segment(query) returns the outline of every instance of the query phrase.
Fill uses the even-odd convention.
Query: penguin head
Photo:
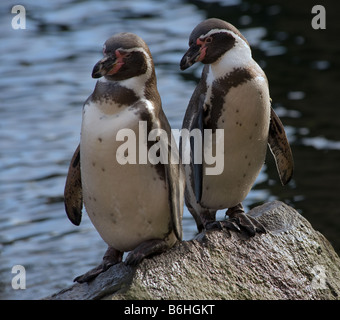
[[[215,62],[228,51],[233,50],[234,47],[239,46],[249,46],[248,42],[238,29],[229,23],[219,19],[212,18],[204,21],[197,25],[192,32],[189,39],[189,48],[181,60],[180,65],[181,70],[185,70],[195,63],[199,61],[205,64],[211,64]]]
[[[105,43],[103,47],[103,52],[104,58],[97,62],[94,67],[92,73],[92,78],[99,78],[103,76],[109,80],[116,81],[124,80],[138,76],[146,73],[154,68],[151,54],[147,45],[140,37],[132,33],[119,33],[109,38]]]

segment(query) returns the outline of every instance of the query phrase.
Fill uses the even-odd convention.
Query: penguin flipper
[[[166,131],[168,139],[160,139],[160,142],[163,144],[161,150],[167,150],[166,158],[160,160],[164,164],[165,172],[165,176],[168,189],[168,196],[171,214],[172,226],[176,236],[178,240],[182,241],[182,220],[184,204],[185,174],[184,174],[182,165],[180,160],[179,153],[175,140],[171,132],[170,125],[162,109],[160,110],[159,117],[164,125],[162,129]],[[161,154],[162,157],[162,151]]]
[[[202,190],[203,170],[203,152],[204,148],[203,144],[203,140],[204,126],[203,128],[204,98],[205,98],[203,94],[199,98],[198,110],[194,115],[191,125],[190,132],[194,129],[198,129],[201,133],[201,148],[195,149],[195,143],[193,142],[193,138],[190,139],[191,159],[192,166],[193,170],[194,182],[194,191],[197,202],[200,202],[202,195]],[[200,158],[202,161],[198,161]]]
[[[184,202],[184,196],[183,198],[185,185],[184,178],[184,174],[182,171],[182,165],[173,164],[169,163],[166,167],[166,177],[169,189],[169,201],[171,209],[171,215],[173,228],[176,236],[178,240],[182,240],[183,233],[182,230],[182,221]]]
[[[82,190],[81,176],[80,165],[80,146],[79,144],[72,158],[69,168],[64,190],[64,198],[65,210],[70,221],[74,224],[78,226],[80,224],[82,216],[83,199]]]
[[[271,109],[271,117],[269,131],[268,144],[272,154],[273,154],[276,164],[279,175],[282,185],[286,185],[290,181],[292,177],[294,168],[294,164],[292,152],[285,132],[284,127],[281,121],[272,108]]]

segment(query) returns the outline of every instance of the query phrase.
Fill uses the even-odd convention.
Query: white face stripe
[[[142,52],[145,56],[149,57],[149,55],[143,48],[139,47],[135,47],[128,49],[120,47],[121,48],[116,49],[119,50],[126,52],[132,52],[136,51],[137,52]]]
[[[122,47],[115,49],[119,51],[131,53],[132,52],[139,52],[143,53],[146,58],[147,63],[148,67],[151,67],[151,60],[149,55],[147,51],[146,51],[141,47],[135,47],[127,49]],[[105,50],[106,52],[106,46],[104,43],[103,47],[103,51],[104,55],[106,55]]]
[[[252,59],[251,50],[249,46],[243,39],[233,32],[229,30],[225,29],[213,29],[208,32],[204,37],[214,34],[218,33],[223,32],[230,34],[236,39],[236,45],[220,57],[217,61],[210,65],[207,79],[210,84],[216,79],[223,77],[227,74],[238,68],[243,68],[251,63]]]
[[[151,59],[149,55],[143,48],[139,47],[135,47],[128,49],[120,48],[117,50],[121,50],[124,52],[139,52],[143,53],[146,59],[147,67],[146,73],[143,74],[139,76],[120,81],[120,85],[132,90],[141,98],[144,98],[144,94],[145,84],[147,80],[151,77],[152,71],[152,66]]]
[[[238,35],[232,31],[227,29],[212,29],[207,33],[203,35],[200,36],[200,38],[205,38],[214,34],[221,33],[227,33],[231,35],[236,39],[238,43],[242,44],[247,47],[249,47],[249,45]]]

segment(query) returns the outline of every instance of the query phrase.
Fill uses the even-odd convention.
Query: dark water
[[[11,9],[16,1],[2,1],[0,5],[0,145],[0,299],[38,299],[70,285],[73,278],[98,264],[107,246],[97,234],[85,214],[80,228],[73,226],[65,216],[63,204],[63,190],[68,164],[79,139],[82,103],[93,90],[95,82],[90,76],[93,66],[101,56],[101,46],[110,35],[123,31],[135,32],[148,43],[155,60],[159,88],[165,111],[173,128],[180,128],[185,109],[201,70],[201,65],[180,73],[179,62],[187,47],[188,36],[195,25],[207,17],[218,17],[231,22],[241,30],[252,45],[254,57],[264,69],[268,77],[274,106],[285,125],[295,158],[295,176],[289,186],[281,187],[272,158],[268,160],[253,189],[244,203],[247,208],[278,198],[293,206],[330,240],[336,250],[340,254],[340,176],[339,39],[340,26],[336,17],[340,10],[339,1],[323,1],[242,1],[238,0],[204,1],[157,0],[139,1],[75,1],[20,1],[27,8],[26,30],[12,30],[11,25]],[[326,30],[313,30],[311,9],[314,4],[324,4],[327,13]],[[18,264],[26,268],[26,290],[12,290],[12,267]],[[185,239],[190,239],[195,233],[195,225],[186,209],[183,222]]]

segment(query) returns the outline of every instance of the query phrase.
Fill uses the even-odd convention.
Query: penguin
[[[195,219],[199,231],[206,229],[224,228],[238,231],[250,237],[258,233],[265,233],[265,228],[255,219],[245,214],[242,203],[251,189],[264,163],[268,144],[274,157],[282,185],[286,185],[292,178],[294,166],[292,152],[281,121],[272,109],[268,83],[265,73],[253,59],[249,43],[236,27],[220,19],[212,18],[199,23],[192,32],[189,39],[189,48],[181,60],[180,65],[181,70],[185,70],[197,62],[204,63],[202,74],[189,102],[183,121],[182,129],[197,130],[202,134],[203,148],[199,149],[192,143],[186,143],[190,151],[190,163],[183,163],[186,177],[185,200],[186,205]],[[207,174],[211,165],[203,161],[194,161],[197,154],[208,147],[222,158],[223,170],[214,174]],[[220,222],[216,221],[216,210],[227,209],[226,215],[230,218]],[[205,138],[208,133],[212,136],[211,143],[205,142]],[[180,150],[182,159],[184,140],[180,140]]]
[[[109,245],[100,265],[73,280],[79,282],[88,282],[113,265],[122,261],[124,252],[130,252],[124,261],[128,265],[135,265],[148,256],[163,252],[182,239],[182,219],[184,203],[184,178],[176,144],[171,143],[172,134],[169,123],[163,111],[160,96],[158,92],[154,64],[149,48],[140,37],[132,33],[118,33],[109,38],[103,46],[103,58],[93,67],[92,78],[99,78],[92,93],[83,105],[80,143],[71,160],[64,190],[65,208],[68,217],[73,224],[79,225],[81,221],[83,204],[92,223],[103,240]],[[142,160],[132,157],[142,150],[144,145],[147,152]],[[135,152],[136,145],[140,140],[144,143]],[[148,137],[153,131],[153,139]],[[160,133],[170,138],[166,140]],[[152,158],[151,150],[155,151]]]

